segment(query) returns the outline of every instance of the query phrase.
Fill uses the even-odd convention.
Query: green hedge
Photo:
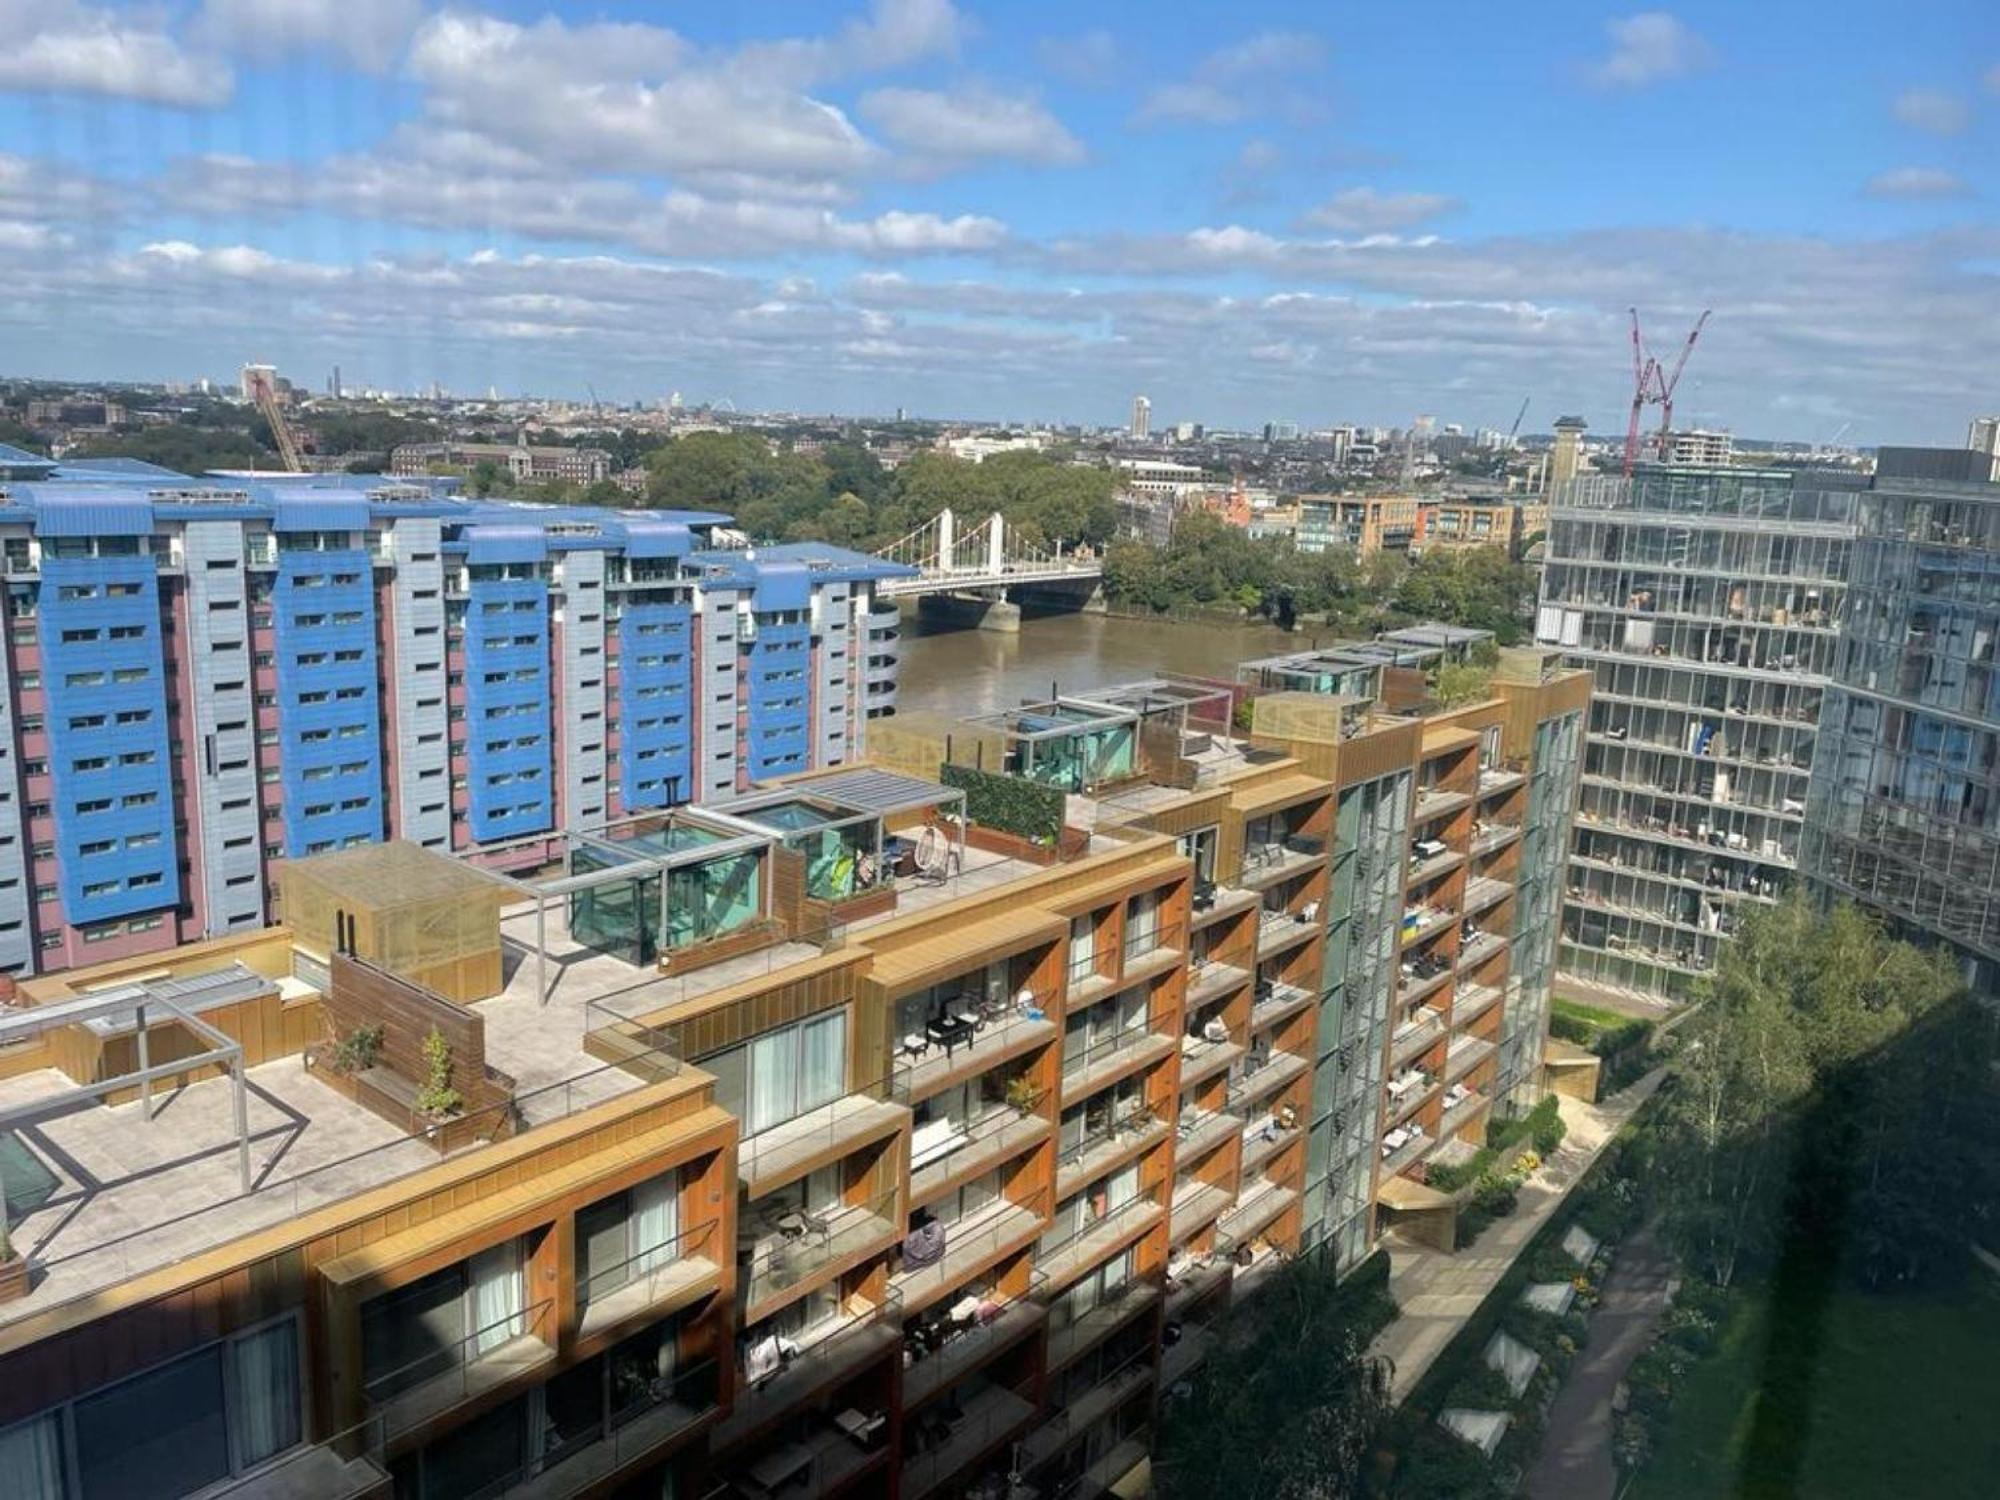
[[[970,821],[984,827],[1009,833],[1038,844],[1054,845],[1063,827],[1065,800],[1063,791],[1020,778],[947,763],[939,771],[943,785],[966,793],[966,814]]]

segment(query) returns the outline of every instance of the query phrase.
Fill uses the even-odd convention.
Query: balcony
[[[1170,1260],[1169,1269],[1166,1314],[1169,1319],[1178,1319],[1231,1278],[1233,1263],[1227,1255],[1209,1253],[1184,1259],[1181,1269],[1175,1270]]]
[[[971,1297],[963,1300],[977,1304],[961,1319],[959,1307],[953,1306],[942,1341],[934,1345],[914,1335],[905,1335],[904,1409],[913,1409],[1022,1340],[1047,1320],[1047,1308],[1039,1298],[1045,1278],[1034,1272],[1027,1295],[998,1303]]]
[[[1317,903],[1308,903],[1307,908],[1298,913],[1265,910],[1259,917],[1256,954],[1260,962],[1296,947],[1321,933],[1323,929],[1318,920]]]
[[[1410,1071],[1389,1081],[1385,1086],[1386,1103],[1385,1114],[1390,1123],[1398,1123],[1424,1105],[1431,1097],[1439,1086],[1440,1081],[1430,1073],[1420,1069]]]
[[[1169,1389],[1194,1371],[1213,1347],[1215,1335],[1199,1324],[1181,1324],[1177,1340],[1163,1348],[1160,1364],[1160,1380],[1163,1389]]]
[[[1406,948],[1423,941],[1439,932],[1455,917],[1456,913],[1447,907],[1427,904],[1405,910],[1401,923],[1400,942]]]
[[[1132,1322],[1161,1298],[1161,1288],[1153,1282],[1134,1280],[1115,1295],[1064,1325],[1050,1327],[1047,1345],[1047,1369],[1052,1375]]]
[[[1524,784],[1526,779],[1525,762],[1514,761],[1498,766],[1484,766],[1480,769],[1478,793],[1481,800],[1499,796],[1511,791]]]
[[[1051,1288],[1060,1291],[1067,1283],[1149,1231],[1160,1222],[1166,1212],[1159,1203],[1141,1196],[1112,1209],[1037,1258],[1038,1266],[1048,1277]]]
[[[777,1364],[752,1378],[746,1370],[727,1418],[715,1429],[714,1446],[719,1450],[739,1441],[835,1387],[900,1346],[902,1315],[900,1299],[892,1291],[880,1302],[835,1319],[797,1340],[772,1336],[760,1340],[751,1328],[751,1354],[769,1354]]]
[[[1245,846],[1239,883],[1245,888],[1262,891],[1287,879],[1308,873],[1325,865],[1327,856],[1324,841],[1310,836],[1294,835],[1280,842],[1268,842]]]
[[[1252,974],[1245,968],[1215,960],[1207,960],[1191,968],[1187,990],[1186,1005],[1192,1009],[1222,998],[1251,980]]]
[[[1217,922],[1239,915],[1259,905],[1260,897],[1257,891],[1233,887],[1215,887],[1209,895],[1204,906],[1201,896],[1197,895],[1189,924],[1193,930],[1201,930]]]
[[[826,1209],[806,1210],[769,1205],[764,1214],[747,1214],[738,1227],[739,1252],[750,1248],[753,1252],[741,1275],[746,1302],[744,1323],[757,1323],[778,1306],[845,1269],[882,1252],[903,1237],[896,1219],[896,1196],[892,1192],[865,1205],[841,1204]]]
[[[545,1300],[525,1310],[494,1321],[416,1360],[365,1380],[363,1390],[389,1440],[418,1427],[466,1401],[485,1395],[547,1364],[555,1359],[553,1301]]]
[[[1405,960],[1400,966],[1396,999],[1399,1004],[1408,1005],[1424,999],[1440,988],[1454,972],[1451,958],[1434,948],[1421,954],[1414,960]]]
[[[1422,824],[1457,811],[1469,805],[1472,799],[1469,793],[1432,788],[1425,788],[1418,791],[1413,810],[1413,824]]]
[[[1296,1127],[1287,1128],[1279,1125],[1274,1118],[1267,1117],[1245,1128],[1240,1164],[1243,1175],[1247,1179],[1262,1168],[1301,1136],[1302,1132]]]
[[[1436,1139],[1423,1130],[1421,1126],[1413,1124],[1392,1129],[1383,1136],[1380,1149],[1382,1158],[1381,1175],[1384,1180],[1402,1171],[1417,1160],[1436,1144]]]
[[[282,1458],[238,1480],[207,1492],[215,1500],[356,1500],[386,1492],[389,1480],[383,1453],[385,1438],[382,1420],[374,1417],[316,1444],[297,1448]]]
[[[1046,1226],[1048,1201],[1046,1188],[1029,1204],[998,1199],[943,1227],[943,1252],[936,1260],[918,1267],[902,1269],[890,1282],[908,1310],[919,1311],[1000,1260],[1031,1243]]]
[[[1170,1240],[1177,1245],[1213,1221],[1229,1207],[1234,1195],[1231,1189],[1216,1184],[1192,1180],[1178,1181],[1173,1192],[1170,1231]]]
[[[670,1376],[660,1376],[626,1396],[613,1382],[613,1399],[626,1401],[606,1422],[566,1439],[552,1432],[531,1467],[503,1489],[479,1491],[509,1500],[573,1500],[667,1448],[718,1412],[718,1364],[713,1360],[706,1360]]]
[[[1253,1033],[1270,1028],[1296,1015],[1313,1004],[1315,1000],[1313,993],[1299,986],[1281,981],[1261,983],[1251,1012],[1250,1025]]]
[[[1516,825],[1496,822],[1490,823],[1476,823],[1469,850],[1475,857],[1496,851],[1519,837],[1522,829]]]
[[[1214,1077],[1233,1065],[1247,1051],[1243,1044],[1229,1039],[1219,1020],[1215,1024],[1218,1029],[1212,1034],[1206,1032],[1200,1036],[1189,1035],[1181,1037],[1181,1086],[1183,1090]]]
[[[1421,850],[1412,856],[1407,881],[1407,886],[1416,887],[1447,873],[1464,861],[1464,855],[1447,847],[1441,847],[1439,852],[1426,854]],[[1426,846],[1437,846],[1438,840],[1422,841]]]
[[[1467,982],[1456,990],[1451,1021],[1455,1029],[1461,1029],[1474,1021],[1501,999],[1503,991],[1497,986]]]
[[[1391,1067],[1399,1067],[1433,1043],[1443,1034],[1445,1022],[1441,1012],[1427,1007],[1416,1009],[1392,1034],[1390,1046]]]
[[[1224,1112],[1212,1111],[1190,1106],[1182,1109],[1177,1126],[1178,1142],[1176,1150],[1176,1163],[1183,1165],[1190,1164],[1240,1134],[1244,1123],[1240,1117]]]
[[[1038,1409],[1032,1380],[1013,1388],[988,1383],[960,1396],[956,1415],[948,1419],[938,1412],[906,1423],[900,1494],[910,1500],[931,1495],[1020,1434],[1034,1418]],[[926,1434],[936,1439],[934,1446],[922,1446]]]
[[[1127,1029],[1088,1048],[1076,1058],[1066,1058],[1061,1085],[1064,1100],[1073,1103],[1130,1074],[1170,1056],[1175,1048],[1175,1037],[1162,1035],[1140,1026]]]
[[[1491,1101],[1484,1095],[1461,1084],[1453,1084],[1446,1094],[1444,1110],[1439,1129],[1440,1138],[1449,1138],[1490,1106]]]
[[[738,1177],[746,1195],[754,1199],[822,1164],[832,1162],[872,1142],[895,1134],[910,1118],[904,1106],[875,1098],[864,1092],[849,1092],[831,1103],[744,1139],[738,1149]]]
[[[1227,1103],[1230,1110],[1246,1117],[1278,1091],[1309,1071],[1310,1063],[1306,1058],[1287,1052],[1274,1052],[1248,1067],[1229,1084]]]
[[[1236,1203],[1218,1222],[1218,1236],[1229,1245],[1241,1245],[1263,1232],[1297,1201],[1299,1195],[1292,1189],[1260,1179],[1245,1186]]]
[[[890,1074],[890,1097],[905,1104],[914,1103],[1042,1047],[1059,1036],[1059,1025],[1045,1015],[1037,1001],[1035,1015],[1011,1012],[999,1019],[981,1019],[966,1024],[962,1032],[954,1027],[943,1034],[904,1038],[898,1063]]]
[[[1496,1045],[1485,1039],[1467,1036],[1456,1036],[1447,1051],[1443,1076],[1448,1083],[1454,1083],[1494,1054]]]
[[[1034,1147],[1054,1130],[1052,1123],[1040,1114],[1023,1115],[1013,1106],[1001,1105],[961,1125],[946,1119],[913,1132],[911,1144],[911,1192],[913,1205],[921,1204],[960,1181],[976,1176]]]
[[[1497,954],[1507,946],[1508,939],[1505,935],[1487,932],[1482,932],[1474,936],[1469,935],[1462,940],[1457,966],[1460,971],[1471,969]]]
[[[1085,1139],[1066,1150],[1058,1157],[1056,1191],[1060,1201],[1165,1140],[1169,1128],[1166,1121],[1154,1110],[1137,1101],[1114,1124],[1086,1135]]]
[[[1473,916],[1491,907],[1512,893],[1513,888],[1508,882],[1490,877],[1480,876],[1467,881],[1462,904],[1463,915]]]
[[[1150,1344],[1137,1350],[1095,1384],[1072,1398],[1067,1406],[1027,1436],[1020,1446],[1023,1465],[1033,1467],[1053,1457],[1071,1438],[1083,1434],[1153,1380],[1155,1373],[1154,1348]]]
[[[1123,947],[1122,986],[1172,970],[1180,964],[1187,947],[1187,934],[1181,927],[1176,926],[1150,931],[1141,930],[1127,934]]]
[[[716,1220],[686,1231],[669,1242],[607,1266],[596,1267],[578,1284],[579,1336],[589,1336],[643,1314],[656,1319],[718,1288],[720,1279],[720,1224]]]

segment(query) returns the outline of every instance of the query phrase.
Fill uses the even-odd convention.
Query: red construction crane
[[[1645,351],[1637,311],[1634,307],[1631,311],[1631,335],[1634,387],[1624,454],[1623,473],[1628,478],[1632,475],[1639,451],[1639,436],[1642,407],[1656,403],[1663,410],[1657,451],[1663,457],[1667,450],[1672,418],[1674,392],[1694,346],[1710,315],[1710,310],[1704,310],[1686,339],[1670,372],[1658,359]]]

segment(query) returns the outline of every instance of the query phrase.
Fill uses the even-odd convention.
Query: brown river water
[[[1288,634],[1273,627],[1229,622],[1176,622],[1079,614],[1059,614],[1025,619],[1018,634],[1008,635],[921,619],[914,610],[905,610],[899,700],[902,711],[926,710],[959,716],[995,711],[1049,696],[1052,685],[1065,694],[1083,695],[1094,689],[1169,673],[1233,680],[1238,661],[1312,647],[1314,633]]]

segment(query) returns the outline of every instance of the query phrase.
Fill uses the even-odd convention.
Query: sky
[[[1447,422],[1536,432],[1574,411],[1601,434],[1622,431],[1631,388],[1629,308],[1638,307],[1648,346],[1671,356],[1702,309],[1714,309],[1678,393],[1677,422],[1820,443],[1961,443],[1969,416],[2000,409],[2000,39],[1988,0],[1706,0],[1657,11],[1553,0],[1522,4],[1267,0],[1152,6],[1084,0],[758,0],[758,4],[432,5],[423,0],[0,1],[0,373],[81,380],[226,378],[255,358],[316,389],[338,364],[346,386],[706,401],[771,410],[1118,423],[1143,391],[1157,426]]]

